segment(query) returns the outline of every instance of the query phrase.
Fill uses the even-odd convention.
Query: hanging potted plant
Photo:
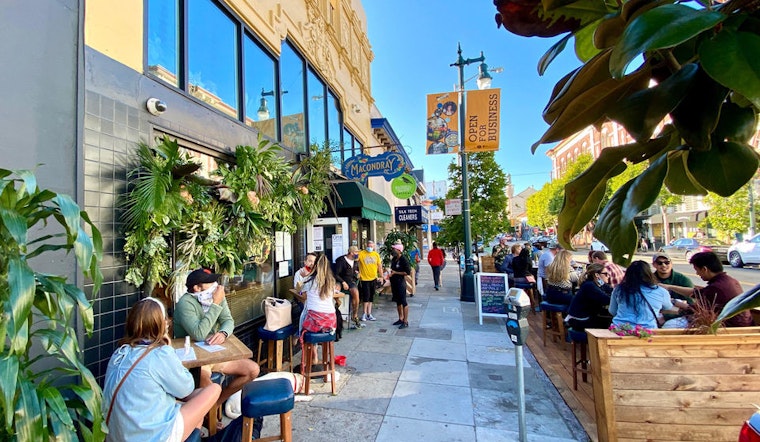
[[[98,230],[83,211],[67,196],[38,188],[36,178],[31,172],[0,169],[0,299],[2,303],[0,326],[0,411],[3,424],[0,428],[0,440],[40,441],[53,440],[70,440],[103,441],[106,431],[101,410],[102,392],[93,375],[81,361],[77,335],[77,320],[81,321],[85,333],[91,336],[94,321],[91,303],[80,288],[68,282],[66,277],[39,272],[34,269],[36,258],[73,253],[82,272],[93,281],[93,297],[98,292],[103,279],[98,266],[102,258],[102,241]],[[89,237],[82,223],[92,232]]]

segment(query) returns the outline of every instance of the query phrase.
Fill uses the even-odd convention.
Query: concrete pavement
[[[338,395],[330,395],[330,386],[317,379],[312,382],[313,394],[309,397],[298,397],[293,414],[293,441],[405,441],[426,439],[430,441],[475,441],[482,442],[518,440],[518,410],[514,348],[507,338],[504,319],[486,317],[479,326],[475,303],[459,302],[459,272],[456,264],[450,259],[442,274],[442,289],[434,291],[431,268],[423,260],[416,295],[410,298],[410,328],[400,330],[391,324],[398,319],[395,305],[388,295],[376,297],[373,313],[377,320],[360,329],[344,329],[343,339],[336,343],[336,354],[347,356],[346,366],[339,368]],[[588,436],[526,347],[524,347],[524,371],[526,395],[526,427],[530,441],[588,441]],[[266,417],[262,436],[275,434],[278,429],[277,417]]]

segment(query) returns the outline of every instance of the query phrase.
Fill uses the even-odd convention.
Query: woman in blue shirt
[[[634,262],[627,268],[623,280],[613,291],[610,303],[609,312],[614,316],[612,323],[618,325],[629,324],[633,326],[640,325],[647,328],[654,329],[658,327],[658,320],[662,311],[669,312],[677,312],[671,301],[669,293],[666,289],[658,286],[649,264],[644,261],[639,260]]]
[[[165,308],[162,302],[154,298],[145,298],[135,304],[128,314],[124,337],[120,342],[121,346],[114,352],[108,364],[105,381],[103,406],[109,430],[108,441],[183,441],[201,424],[204,417],[216,402],[222,390],[218,384],[212,384],[205,388],[195,389],[193,379],[189,371],[183,367],[168,338]],[[177,402],[179,398],[184,404]]]

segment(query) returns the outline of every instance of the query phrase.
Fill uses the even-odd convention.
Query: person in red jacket
[[[435,290],[439,290],[440,286],[440,278],[441,270],[444,264],[445,254],[442,249],[439,249],[436,242],[433,242],[433,247],[428,253],[427,259],[432,269],[433,276],[434,282]]]

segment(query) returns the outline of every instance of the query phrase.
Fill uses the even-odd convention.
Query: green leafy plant
[[[499,13],[496,23],[519,35],[551,36],[566,33],[539,61],[538,72],[543,73],[555,57],[563,51],[571,38],[575,38],[575,53],[584,64],[566,75],[556,84],[542,115],[550,127],[533,146],[533,152],[541,144],[560,141],[591,125],[598,125],[608,119],[620,123],[635,138],[635,143],[604,149],[593,165],[566,186],[564,203],[559,216],[559,239],[565,247],[571,248],[571,237],[597,215],[608,181],[633,164],[648,163],[648,167],[620,187],[599,214],[594,234],[611,249],[615,262],[626,265],[632,260],[639,236],[633,220],[635,215],[655,202],[663,187],[677,195],[705,195],[709,191],[725,198],[737,191],[755,175],[759,164],[757,152],[747,143],[756,130],[760,91],[760,4],[753,0],[682,2],[671,0],[639,0],[617,1],[587,0],[566,1],[536,0],[494,0]],[[515,4],[529,4],[531,14],[514,14]],[[670,121],[660,130],[663,121]]]
[[[379,247],[378,252],[381,256],[384,267],[389,267],[391,262],[391,246],[399,242],[404,246],[403,255],[412,266],[416,268],[416,263],[414,259],[412,259],[410,253],[417,248],[417,238],[415,234],[401,231],[394,229],[388,233],[383,244]]]
[[[94,377],[80,359],[76,319],[80,318],[85,332],[89,335],[93,332],[93,313],[91,304],[81,289],[67,282],[66,277],[38,272],[33,268],[36,260],[60,260],[61,254],[73,252],[79,267],[93,282],[93,297],[97,294],[103,279],[98,266],[102,258],[102,242],[100,234],[87,215],[70,197],[39,188],[33,172],[0,169],[0,296],[3,312],[0,321],[0,408],[3,424],[0,428],[0,440],[36,441],[55,440],[103,441],[106,430],[101,410],[102,392]]]

